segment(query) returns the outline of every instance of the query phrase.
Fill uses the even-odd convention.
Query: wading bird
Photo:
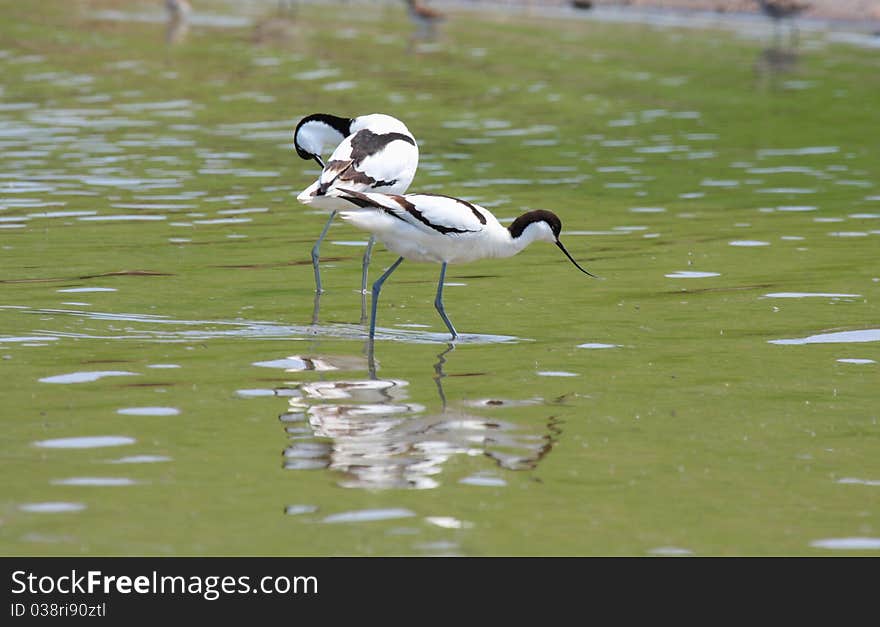
[[[482,207],[460,199],[440,195],[424,194],[393,195],[338,189],[333,194],[351,208],[341,212],[341,217],[355,226],[370,232],[390,250],[400,256],[373,285],[369,337],[374,338],[379,293],[385,281],[404,259],[442,264],[434,305],[453,338],[458,335],[445,311],[442,295],[447,265],[469,262],[484,258],[510,257],[520,252],[532,242],[540,240],[554,243],[579,270],[588,275],[594,276],[578,264],[559,240],[561,220],[549,210],[534,210],[521,215],[508,227],[502,226],[491,212]]]
[[[420,39],[427,40],[433,40],[436,35],[436,24],[445,19],[444,15],[439,12],[424,5],[418,0],[405,0],[407,5],[409,18],[419,29],[412,35],[412,40]]]
[[[173,44],[181,42],[187,35],[189,28],[189,17],[191,13],[191,6],[189,0],[166,0],[165,4],[168,15],[168,19],[166,31],[166,43]]]
[[[317,180],[299,194],[297,198],[302,203],[330,211],[330,216],[311,252],[317,294],[323,293],[319,268],[320,246],[338,210],[351,207],[332,195],[340,187],[348,190],[400,194],[405,193],[414,178],[418,164],[419,152],[416,140],[402,121],[384,114],[370,114],[351,119],[328,114],[318,113],[304,117],[298,124],[294,132],[294,146],[301,159],[314,159],[323,169]],[[371,236],[363,257],[361,291],[366,292],[368,266],[375,239]],[[334,149],[326,165],[321,156],[325,149]]]
[[[796,43],[797,35],[797,29],[793,18],[810,7],[810,3],[802,2],[795,0],[755,0],[760,6],[762,13],[774,20],[774,40],[778,42],[779,36],[780,22],[784,19],[792,19],[790,35],[792,44]]]

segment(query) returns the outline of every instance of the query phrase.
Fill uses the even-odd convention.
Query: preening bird
[[[350,191],[404,194],[414,178],[418,166],[419,152],[416,140],[403,122],[389,115],[373,114],[350,118],[321,113],[305,116],[298,124],[294,132],[294,148],[301,159],[314,159],[323,169],[317,179],[297,196],[300,202],[330,211],[330,217],[312,250],[312,258],[317,293],[323,292],[319,268],[320,246],[337,211],[351,206],[334,197],[334,192],[342,187]],[[371,237],[364,254],[362,270],[362,291],[366,290],[367,274],[374,238]],[[326,149],[332,149],[332,153],[325,165],[321,157]]]
[[[374,337],[379,293],[384,282],[404,260],[439,263],[441,268],[434,305],[454,339],[458,335],[445,311],[442,294],[447,265],[469,262],[484,258],[498,258],[514,256],[535,241],[546,241],[555,244],[578,269],[587,275],[594,276],[577,263],[560,241],[561,221],[554,213],[544,210],[533,210],[517,217],[509,227],[502,226],[492,213],[480,206],[461,199],[431,194],[416,194],[400,195],[363,192],[339,188],[333,192],[334,197],[350,206],[341,212],[342,218],[357,227],[370,232],[399,257],[373,285],[369,336]]]

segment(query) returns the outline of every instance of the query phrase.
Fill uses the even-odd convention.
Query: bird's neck
[[[494,236],[492,239],[491,256],[499,258],[511,257],[517,254],[539,238],[539,234],[537,229],[526,229],[516,235],[508,228],[499,225],[498,229],[494,231]]]
[[[317,155],[321,155],[325,148],[334,148],[350,133],[351,120],[331,115],[321,114],[304,122],[298,132],[297,136],[299,145],[309,153]]]

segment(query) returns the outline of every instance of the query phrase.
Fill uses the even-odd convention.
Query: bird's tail
[[[380,210],[371,208],[359,209],[352,209],[350,204],[347,209],[340,211],[339,215],[347,222],[360,229],[375,233],[380,233],[385,231],[392,227],[395,219],[386,213]]]
[[[319,183],[316,181],[304,190],[297,196],[297,200],[301,203],[306,204],[311,204],[315,197],[315,193],[317,190]]]

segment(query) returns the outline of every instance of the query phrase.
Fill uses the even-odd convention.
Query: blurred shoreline
[[[753,0],[593,0],[593,7],[601,9],[622,9],[668,10],[678,12],[685,12],[750,14],[761,15],[759,4]],[[799,16],[824,20],[857,21],[863,20],[880,22],[880,0],[795,0],[808,6]],[[572,0],[467,0],[463,2],[451,3],[440,0],[434,0],[428,4],[440,5],[449,4],[468,4],[474,6],[503,6],[537,10],[566,8],[572,6]]]

